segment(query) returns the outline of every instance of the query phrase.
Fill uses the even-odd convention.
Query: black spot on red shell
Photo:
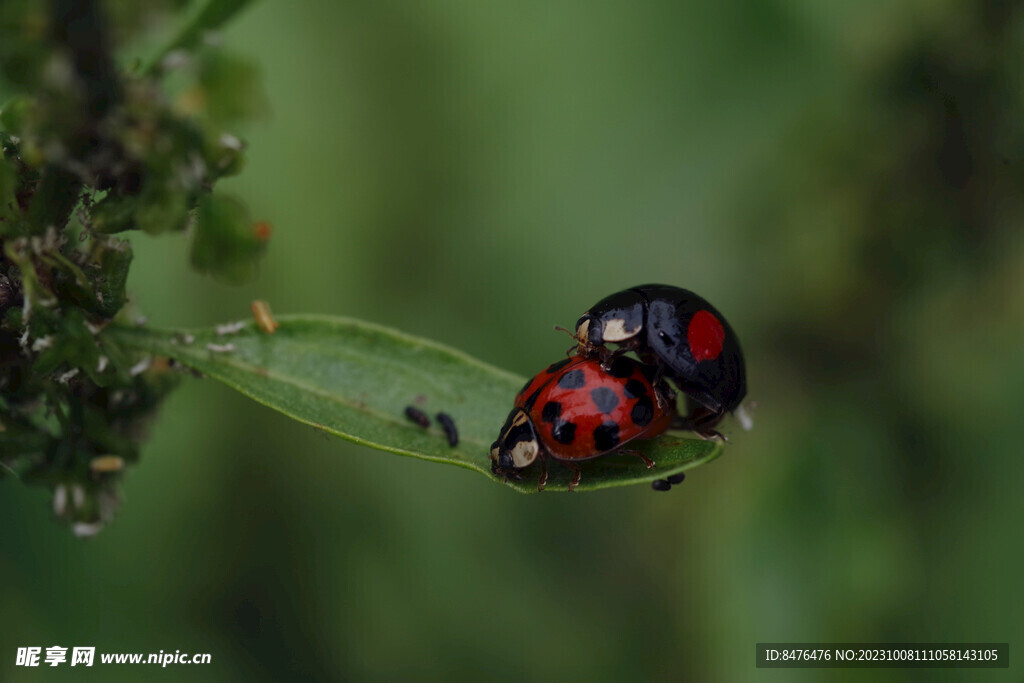
[[[601,386],[594,388],[591,392],[591,397],[598,410],[603,413],[610,413],[615,409],[619,402],[619,400],[614,391],[608,387]]]
[[[528,409],[531,408],[536,401],[543,387],[539,387],[524,401],[523,406]]]
[[[619,427],[617,423],[609,421],[595,428],[593,433],[594,441],[597,450],[601,452],[611,450],[618,446],[620,441],[619,436]]]
[[[541,417],[544,422],[555,422],[560,416],[562,412],[562,404],[556,401],[549,401],[544,406],[542,412]]]
[[[619,378],[625,378],[633,375],[634,363],[630,358],[623,356],[618,356],[608,369],[608,373],[614,377]]]
[[[545,372],[549,374],[553,374],[559,370],[567,365],[572,359],[570,358],[566,358],[550,365],[545,371]]]
[[[628,398],[640,398],[647,395],[646,387],[643,382],[635,379],[631,379],[625,384],[624,389],[625,393]]]
[[[649,396],[644,396],[638,400],[631,410],[630,416],[632,421],[637,425],[642,427],[650,424],[654,416],[654,410],[652,401]]]
[[[567,445],[572,443],[575,437],[576,423],[558,420],[552,429],[552,437],[559,443]]]
[[[559,378],[557,383],[560,388],[571,390],[581,388],[585,383],[585,377],[583,371],[579,369],[574,369],[564,374]]]

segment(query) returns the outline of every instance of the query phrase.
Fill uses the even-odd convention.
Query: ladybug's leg
[[[572,492],[579,484],[581,477],[581,470],[579,466],[566,461],[562,461],[562,464],[569,469],[573,471],[573,477],[569,483],[568,488],[569,492]]]
[[[694,418],[691,413],[692,430],[704,439],[718,439],[722,441],[727,441],[726,437],[712,427],[716,425],[724,418],[724,412],[717,412],[705,410]]]
[[[712,440],[717,439],[727,443],[728,439],[718,431],[712,428],[709,424],[699,421],[695,421],[689,417],[685,417],[677,416],[669,427],[674,430],[692,431],[699,436],[707,440]],[[716,420],[710,424],[715,424]]]
[[[655,462],[645,456],[642,452],[631,449],[620,449],[616,452],[623,454],[631,455],[640,459],[648,469],[655,467]]]
[[[655,364],[656,369],[654,377],[652,380],[652,385],[656,386],[661,383],[664,377],[664,367],[660,364]]]
[[[546,485],[548,477],[547,459],[543,458],[541,462],[541,474],[540,478],[538,482],[538,492],[542,492]]]
[[[667,382],[662,381],[662,369],[659,367],[655,375],[655,380],[652,381],[652,385],[655,389],[655,395],[660,409],[670,412],[676,415],[675,420],[679,419],[678,412],[677,395]],[[677,428],[674,423],[673,421],[673,428]]]
[[[687,397],[687,403],[690,413],[685,417],[678,416],[673,421],[672,428],[692,431],[707,440],[716,439],[727,441],[726,437],[713,428],[724,418],[725,413],[713,411]]]
[[[602,357],[601,367],[605,372],[609,371],[613,362],[619,357],[629,352],[631,350],[627,347],[621,346],[610,352]]]

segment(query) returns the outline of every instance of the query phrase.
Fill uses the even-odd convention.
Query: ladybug
[[[668,285],[648,284],[627,289],[602,299],[589,309],[576,323],[577,352],[584,357],[600,357],[605,365],[623,353],[634,351],[643,361],[656,365],[661,373],[671,379],[686,397],[689,414],[680,424],[705,437],[722,437],[713,428],[726,414],[737,409],[746,394],[745,365],[737,336],[725,318],[707,300],[688,290]],[[604,347],[613,342],[620,347],[613,352]]]
[[[496,475],[520,478],[519,472],[540,459],[543,469],[537,490],[543,490],[547,479],[547,458],[554,458],[575,471],[569,486],[570,492],[579,483],[580,471],[577,462],[615,452],[632,439],[651,439],[669,428],[675,417],[675,395],[665,382],[654,382],[655,369],[623,356],[616,358],[605,369],[599,359],[575,355],[552,364],[529,380],[516,397],[515,404],[491,449],[492,470]],[[655,464],[636,451],[626,451],[641,458],[649,468]]]

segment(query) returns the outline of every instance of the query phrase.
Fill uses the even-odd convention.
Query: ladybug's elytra
[[[617,357],[605,370],[598,359],[575,356],[553,364],[529,380],[516,397],[515,404],[491,449],[492,471],[498,475],[518,477],[521,470],[540,460],[544,469],[537,489],[542,491],[547,479],[546,461],[549,456],[575,470],[570,491],[579,483],[580,471],[574,463],[614,452],[631,440],[653,438],[668,429],[675,416],[675,395],[666,384],[653,381],[654,369],[643,365],[628,357]],[[650,468],[654,463],[634,451]]]
[[[579,354],[586,357],[601,357],[605,365],[623,352],[634,351],[645,362],[655,363],[686,397],[690,412],[684,425],[704,436],[718,435],[712,428],[729,412],[736,410],[746,394],[745,365],[737,336],[725,318],[706,300],[689,290],[667,285],[649,284],[631,288],[606,297],[590,308],[577,322],[575,335]],[[605,348],[609,342],[620,346],[615,352]]]

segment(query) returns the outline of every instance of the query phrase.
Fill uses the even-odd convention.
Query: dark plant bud
[[[212,140],[208,140],[204,146],[204,156],[211,174],[217,177],[226,177],[238,174],[245,167],[244,143],[235,136],[227,134],[223,134]]]

